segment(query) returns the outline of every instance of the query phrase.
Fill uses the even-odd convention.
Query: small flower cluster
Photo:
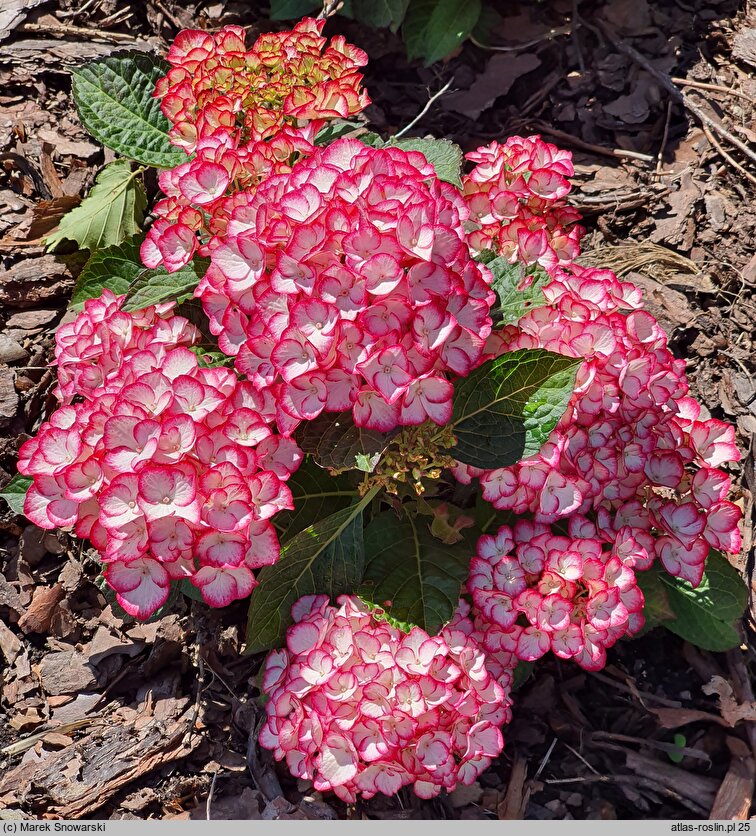
[[[536,136],[526,137],[511,137],[503,144],[494,142],[465,156],[477,165],[463,180],[463,193],[470,210],[470,220],[480,225],[468,237],[469,247],[476,252],[491,249],[508,258],[511,263],[521,262],[527,265],[537,263],[547,269],[572,262],[579,252],[579,242],[584,232],[576,223],[581,216],[563,200],[571,189],[567,178],[574,174],[570,153],[559,149]]]
[[[626,553],[627,543],[610,543],[606,550],[593,525],[586,518],[572,517],[569,522],[570,536],[556,535],[548,525],[521,520],[512,529],[503,525],[495,535],[484,535],[478,541],[476,557],[471,561],[466,590],[471,593],[476,613],[476,627],[482,632],[484,649],[501,657],[506,653],[512,665],[517,659],[535,661],[550,649],[560,658],[573,659],[585,669],[600,670],[606,663],[606,649],[624,635],[636,633],[643,625],[643,595],[638,587],[633,569],[636,565],[635,555]]]
[[[258,739],[297,777],[312,780],[317,791],[333,790],[343,800],[353,802],[359,794],[368,799],[379,792],[389,795],[410,784],[420,798],[430,798],[459,784],[471,784],[502,750],[503,742],[499,726],[510,719],[508,695],[512,671],[498,667],[492,675],[464,607],[438,636],[432,637],[416,626],[407,635],[369,612],[358,599],[342,595],[336,607],[329,605],[327,596],[305,596],[293,608],[294,625],[288,629],[286,648],[270,653],[264,670],[263,690],[271,697],[266,705],[268,717]]]
[[[153,307],[132,315],[121,311],[122,299],[106,291],[100,299],[88,301],[82,314],[58,331],[56,352],[62,398],[70,403],[61,406],[20,451],[19,472],[34,478],[23,507],[27,518],[42,528],[73,526],[78,537],[89,538],[106,567],[103,574],[127,613],[144,620],[167,601],[171,580],[189,579],[212,606],[223,606],[250,593],[255,583],[252,569],[277,561],[280,547],[270,519],[278,510],[294,507],[286,481],[303,457],[295,442],[272,434],[270,402],[228,369],[199,367],[196,354],[180,343],[192,342],[197,334],[183,317],[160,315]]]
[[[166,57],[172,69],[156,85],[155,96],[161,99],[161,109],[173,126],[170,135],[174,143],[193,153],[199,139],[238,130],[243,141],[269,139],[287,124],[296,126],[299,122],[347,117],[359,113],[371,102],[361,87],[362,77],[358,69],[367,63],[367,55],[338,36],[329,43],[321,34],[326,21],[305,18],[290,31],[262,34],[250,50],[246,49],[244,28],[230,25],[213,34],[199,30],[184,30],[177,35]]]
[[[214,34],[196,30],[184,30],[178,35],[167,56],[172,69],[156,85],[155,96],[161,99],[161,109],[171,123],[170,140],[193,157],[175,168],[161,172],[158,180],[166,197],[152,208],[157,218],[142,245],[141,258],[148,267],[164,266],[172,273],[186,264],[200,247],[199,237],[223,231],[236,192],[252,189],[272,175],[290,171],[293,159],[313,153],[315,132],[329,119],[354,115],[370,104],[366,93],[360,89],[362,78],[357,69],[367,62],[365,53],[336,36],[329,44],[321,35],[324,22],[305,18],[291,31],[261,35],[250,50],[246,50],[244,29],[231,25]]]
[[[466,246],[462,224],[468,215],[457,189],[436,179],[434,170],[422,154],[390,147],[375,150],[355,140],[341,139],[296,164],[290,174],[271,177],[254,191],[238,195],[224,235],[215,235],[208,245],[212,263],[197,290],[222,351],[236,356],[236,367],[260,390],[274,393],[279,430],[288,435],[301,421],[314,418],[322,411],[351,410],[357,425],[384,431],[429,420],[442,425],[450,419],[453,387],[444,373],[467,374],[478,362],[491,327],[490,306],[494,299],[488,269],[472,260]]]
[[[675,360],[667,347],[666,335],[652,316],[640,309],[640,294],[635,286],[619,282],[611,272],[572,265],[568,270],[556,269],[554,280],[543,290],[548,304],[530,310],[515,324],[493,334],[487,347],[495,356],[519,348],[544,348],[563,355],[585,358],[577,376],[575,392],[560,422],[540,452],[512,466],[484,472],[462,467],[454,471],[463,482],[479,474],[484,498],[497,507],[547,523],[595,511],[599,531],[631,550],[642,549],[651,562],[656,556],[670,573],[698,585],[710,547],[734,552],[740,548],[739,509],[726,499],[731,484],[728,476],[716,467],[724,462],[739,460],[733,427],[715,419],[700,421],[700,407],[689,396],[683,360]]]

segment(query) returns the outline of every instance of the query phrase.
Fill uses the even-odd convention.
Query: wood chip
[[[47,694],[56,695],[66,693],[74,693],[91,689],[98,684],[98,679],[95,671],[87,657],[77,651],[71,650],[50,653],[43,657],[37,669],[44,690]]]
[[[718,790],[709,816],[710,820],[747,820],[754,794],[754,785],[756,781],[756,762],[753,757],[740,758],[734,757],[727,773]]]
[[[58,583],[51,587],[39,586],[35,589],[31,603],[26,612],[19,620],[19,627],[25,634],[34,633],[44,634],[48,632],[55,609],[64,596],[64,591],[62,585]]]
[[[49,323],[58,316],[59,311],[54,309],[36,309],[16,313],[9,317],[6,323],[6,328],[20,329],[26,331],[33,331]]]
[[[0,618],[0,651],[4,657],[8,665],[12,665],[22,650],[23,646],[21,642],[18,638],[4,623]]]
[[[0,425],[7,425],[16,415],[19,399],[15,387],[15,372],[11,369],[6,367],[0,366]]]
[[[73,276],[63,260],[51,255],[45,255],[37,258],[27,258],[5,271],[0,272],[0,304],[15,308],[33,308],[44,302],[65,297],[73,286]]]
[[[137,732],[131,724],[121,724],[100,728],[38,764],[24,764],[9,772],[0,781],[0,798],[10,796],[27,809],[44,809],[46,815],[68,819],[79,819],[99,809],[114,795],[130,783],[157,768],[187,756],[203,742],[200,735],[189,735],[194,706],[189,706],[178,719],[168,724],[153,720]]]

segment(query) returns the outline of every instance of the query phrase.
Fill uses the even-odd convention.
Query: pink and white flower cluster
[[[597,535],[596,527],[583,518],[571,517],[569,537],[555,534],[549,525],[521,520],[512,528],[503,525],[495,535],[484,535],[478,541],[476,557],[471,561],[467,589],[472,596],[476,615],[476,627],[482,632],[484,649],[512,665],[518,660],[534,661],[551,649],[560,658],[573,659],[585,669],[600,670],[606,663],[606,649],[623,636],[635,633],[644,625],[642,610],[644,600],[635,577],[636,556],[628,551],[626,542],[603,542]]]
[[[26,496],[24,514],[41,528],[74,527],[77,536],[90,539],[105,565],[104,575],[125,611],[143,620],[166,602],[172,580],[188,579],[212,606],[223,606],[250,593],[255,584],[253,569],[277,561],[280,547],[270,519],[278,510],[294,507],[286,481],[303,457],[294,441],[274,435],[270,425],[273,413],[270,401],[226,368],[199,368],[197,356],[184,345],[197,339],[195,329],[183,318],[169,315],[169,305],[129,314],[120,310],[123,298],[106,291],[99,300],[89,300],[76,320],[58,331],[56,352],[62,398],[66,401],[21,449],[18,471],[35,479]]]
[[[477,165],[463,179],[463,193],[470,210],[470,219],[479,226],[469,233],[468,244],[477,253],[490,248],[508,258],[511,263],[519,261],[527,265],[537,263],[546,269],[568,264],[579,254],[579,242],[585,231],[576,223],[581,217],[564,199],[571,189],[568,179],[574,172],[570,153],[544,141],[538,136],[523,137],[513,136],[503,144],[494,142],[465,156]]]
[[[373,616],[358,599],[343,595],[335,608],[323,595],[302,597],[292,609],[295,624],[287,632],[286,648],[270,653],[264,672],[263,688],[270,698],[266,705],[268,717],[258,739],[297,777],[311,780],[318,791],[332,790],[343,800],[353,802],[359,794],[367,799],[380,792],[390,796],[409,784],[421,798],[431,798],[460,784],[471,784],[502,750],[503,742],[499,726],[509,720],[511,671],[496,666],[492,675],[464,607],[439,635],[432,637],[416,626],[407,634]]]
[[[371,102],[362,88],[359,68],[368,61],[365,53],[336,36],[329,44],[321,34],[325,20],[304,19],[292,31],[262,34],[248,51],[243,28],[230,25],[213,34],[198,30],[184,30],[178,34],[167,56],[171,69],[157,84],[154,96],[160,99],[161,109],[171,124],[170,141],[192,157],[176,168],[160,172],[159,183],[166,197],[152,208],[157,217],[142,246],[141,257],[148,267],[164,266],[172,272],[185,266],[209,235],[223,229],[234,194],[254,187],[274,173],[288,172],[294,159],[312,153],[314,136],[326,120],[358,114]]]
[[[710,547],[735,552],[740,548],[739,508],[727,500],[731,479],[717,466],[740,458],[733,427],[715,419],[700,420],[700,406],[689,396],[683,360],[675,360],[668,349],[666,335],[653,317],[641,309],[640,291],[630,284],[619,282],[611,272],[572,265],[569,269],[556,268],[553,281],[543,290],[548,304],[530,310],[515,324],[492,334],[487,348],[494,356],[520,348],[544,348],[563,355],[585,358],[577,376],[575,392],[563,417],[540,452],[510,467],[485,472],[461,466],[455,473],[463,482],[479,474],[483,496],[497,508],[530,515],[543,524],[594,513],[598,535],[615,541],[627,551],[641,555],[644,569],[657,557],[670,573],[698,585]]]
[[[212,263],[197,290],[223,352],[236,356],[236,366],[258,390],[272,392],[277,406],[276,419],[279,430],[288,435],[303,420],[313,419],[322,411],[351,410],[357,425],[385,431],[400,425],[417,425],[428,419],[442,425],[451,418],[453,387],[446,374],[465,375],[478,363],[492,324],[488,313],[495,296],[490,287],[490,272],[469,257],[463,226],[468,213],[457,189],[437,179],[433,168],[420,153],[393,148],[375,149],[344,138],[298,162],[289,174],[271,177],[255,190],[238,195],[224,234],[213,236],[208,246]]]

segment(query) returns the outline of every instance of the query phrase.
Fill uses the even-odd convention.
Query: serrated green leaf
[[[391,510],[374,517],[365,529],[365,571],[359,594],[366,601],[382,609],[392,618],[407,625],[420,626],[430,634],[436,634],[451,618],[458,604],[461,586],[467,576],[469,563],[474,551],[474,546],[467,537],[455,544],[444,544],[429,533],[430,518],[405,516],[400,518]]]
[[[81,122],[95,138],[122,156],[150,166],[162,168],[172,168],[188,160],[186,153],[170,144],[168,133],[170,124],[160,109],[160,101],[153,97],[156,81],[164,76],[169,68],[167,64],[159,59],[142,52],[133,51],[111,55],[74,69],[72,87],[73,96]]]
[[[0,498],[4,499],[14,513],[20,515],[24,515],[24,503],[28,489],[33,482],[32,478],[17,474],[4,487],[0,492]]]
[[[379,456],[386,448],[390,435],[356,426],[350,411],[340,413],[323,413],[312,421],[303,422],[295,435],[296,440],[303,451],[312,455],[316,462],[322,467],[338,471],[348,469],[364,470],[372,464],[373,468]]]
[[[712,551],[707,559],[706,568],[702,582],[696,589],[688,583],[665,573],[660,573],[661,582],[666,586],[669,606],[675,616],[674,620],[665,622],[664,626],[672,632],[702,649],[712,651],[725,651],[738,646],[742,640],[737,625],[746,607],[748,596],[748,591],[739,573],[720,552]]]
[[[447,139],[401,138],[389,141],[389,145],[395,146],[407,151],[417,151],[422,153],[434,168],[439,179],[461,188],[461,169],[463,157],[461,148]]]
[[[179,302],[186,298],[190,297],[208,268],[210,261],[205,258],[196,257],[176,272],[168,273],[164,267],[143,271],[129,288],[126,299],[122,309],[127,312],[138,310],[172,300]]]
[[[125,294],[131,285],[144,270],[139,253],[143,235],[138,235],[116,245],[95,251],[86,263],[76,282],[71,301],[72,306],[79,306],[89,299],[99,297],[106,288],[117,295]]]
[[[271,0],[270,7],[270,18],[273,20],[291,20],[296,19],[308,14],[323,5],[317,0]]]
[[[403,22],[410,0],[352,0],[352,13],[355,19],[370,26],[377,28],[389,27],[392,32],[396,32]]]
[[[140,230],[147,204],[144,188],[139,178],[140,170],[131,171],[131,164],[125,160],[116,160],[103,168],[97,176],[94,186],[86,198],[79,205],[63,216],[58,227],[44,239],[48,250],[53,250],[64,240],[76,241],[80,249],[98,250],[116,245],[137,234]]]
[[[245,653],[254,653],[269,649],[282,643],[287,629],[292,624],[291,607],[304,594],[326,594],[333,597],[353,591],[361,578],[364,564],[364,551],[362,511],[375,495],[374,491],[369,493],[357,504],[337,512],[300,532],[282,548],[281,557],[275,564],[263,567],[258,576],[258,584],[252,593],[248,615]]]
[[[454,394],[454,408],[452,420],[457,444],[454,448],[454,457],[465,464],[486,469],[508,466],[536,453],[545,442],[564,412],[573,393],[576,372],[582,361],[539,349],[523,349],[503,355],[480,366],[468,376],[457,381]]]
[[[290,477],[287,484],[293,495],[294,510],[281,512],[274,517],[273,522],[282,534],[282,542],[287,542],[304,529],[333,513],[349,506],[356,498],[356,491],[344,476],[333,476],[308,458]]]
[[[459,46],[470,34],[480,17],[482,5],[482,0],[412,0],[407,10],[402,30],[409,60],[423,59],[426,66],[447,56]]]
[[[546,304],[542,288],[551,281],[546,271],[536,265],[526,269],[521,263],[510,264],[505,257],[498,257],[485,262],[494,276],[492,287],[497,295],[498,305],[490,310],[495,329],[515,323],[531,309]]]

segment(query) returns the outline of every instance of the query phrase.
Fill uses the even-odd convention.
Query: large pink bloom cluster
[[[396,148],[372,149],[355,140],[342,139],[295,165],[290,174],[271,177],[254,191],[238,195],[224,235],[216,235],[207,246],[213,262],[197,290],[223,352],[236,356],[236,367],[260,390],[274,393],[279,430],[290,434],[300,421],[314,418],[322,411],[351,410],[357,425],[382,430],[431,420],[442,425],[451,418],[452,386],[445,373],[466,374],[478,363],[492,324],[488,313],[493,300],[488,269],[470,259],[462,225],[468,214],[456,188],[440,181],[422,154]]]
[[[176,168],[162,172],[158,180],[166,197],[152,208],[157,217],[142,246],[142,259],[149,268],[163,265],[171,272],[179,269],[190,260],[205,238],[223,228],[234,193],[253,188],[272,174],[289,171],[295,158],[312,152],[315,133],[327,120],[356,114],[370,103],[361,86],[362,76],[357,70],[367,62],[365,53],[336,36],[329,44],[321,35],[324,20],[304,19],[291,31],[261,35],[250,50],[246,50],[244,29],[230,25],[213,34],[198,30],[185,30],[178,34],[167,56],[172,69],[156,85],[155,96],[161,99],[161,109],[172,125],[170,135],[173,144],[184,149],[191,158]]]
[[[211,606],[223,606],[249,595],[255,583],[252,569],[277,561],[280,547],[270,517],[282,508],[293,508],[291,494],[285,483],[303,456],[294,442],[273,434],[270,424],[273,414],[269,401],[227,369],[198,367],[197,355],[179,343],[194,341],[194,329],[183,317],[162,317],[152,308],[133,315],[121,311],[122,299],[106,291],[99,300],[90,300],[75,321],[59,330],[56,353],[63,397],[70,402],[76,395],[84,400],[61,406],[21,449],[18,471],[35,479],[25,499],[24,514],[42,528],[73,526],[78,537],[89,538],[106,566],[104,575],[124,609],[137,618],[146,618],[167,600],[171,580],[189,579]]]
[[[470,220],[479,226],[469,233],[468,242],[473,251],[494,250],[514,263],[539,264],[547,269],[570,263],[579,254],[579,242],[585,231],[575,223],[580,220],[580,215],[564,200],[570,189],[568,178],[574,174],[571,154],[543,141],[539,136],[523,137],[510,137],[504,144],[494,142],[465,156],[477,165],[463,179],[463,193],[470,210]]]
[[[471,593],[484,646],[490,653],[509,655],[511,665],[518,659],[534,661],[550,650],[562,658],[572,659],[588,670],[599,670],[606,664],[606,649],[624,635],[636,632],[643,626],[643,596],[637,585],[634,571],[635,557],[626,553],[626,543],[615,542],[608,551],[588,520],[573,517],[570,521],[570,536],[556,535],[547,524],[519,520],[512,529],[503,525],[495,535],[485,535],[478,540],[476,557],[471,561],[467,589]]]
[[[667,337],[651,314],[641,310],[638,288],[618,281],[611,272],[573,266],[568,270],[556,269],[554,280],[543,290],[548,304],[528,311],[517,323],[493,334],[487,347],[495,356],[519,348],[544,348],[563,355],[585,358],[578,372],[575,392],[559,424],[538,453],[510,467],[483,472],[459,467],[456,475],[464,481],[479,474],[484,498],[498,507],[547,523],[594,512],[599,537],[643,558],[644,568],[657,557],[670,573],[698,585],[710,547],[733,552],[740,548],[739,509],[726,499],[731,481],[718,465],[741,458],[734,441],[734,427],[714,419],[700,420],[700,407],[688,395],[683,360],[675,360],[667,347]]]
[[[463,608],[438,636],[432,637],[416,626],[407,634],[374,617],[357,598],[341,596],[338,608],[330,605],[326,596],[305,596],[291,610],[296,624],[288,629],[286,647],[268,655],[262,686],[270,698],[266,705],[268,717],[258,740],[280,760],[284,757],[293,776],[312,780],[317,791],[332,790],[346,802],[380,793],[390,795],[409,784],[421,798],[430,798],[461,783],[470,785],[502,750],[503,742],[499,726],[510,719],[508,695],[512,671],[498,668],[493,675],[486,666],[486,659]]]

